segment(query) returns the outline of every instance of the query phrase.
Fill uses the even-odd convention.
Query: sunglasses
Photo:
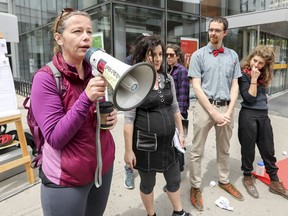
[[[55,32],[59,32],[58,31],[59,24],[61,20],[65,13],[65,15],[67,15],[72,12],[76,10],[72,8],[64,8],[63,10],[62,8],[61,14],[56,24]]]
[[[166,53],[166,57],[168,57],[173,58],[175,55],[175,53]]]

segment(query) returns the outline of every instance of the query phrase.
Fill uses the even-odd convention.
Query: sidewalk
[[[231,142],[230,154],[231,158],[230,163],[231,167],[230,180],[244,195],[245,200],[241,202],[234,199],[227,193],[217,186],[211,188],[209,185],[210,181],[217,181],[215,141],[214,130],[212,129],[206,143],[205,154],[202,163],[203,167],[202,171],[203,179],[202,183],[204,207],[204,212],[199,212],[193,208],[190,202],[189,165],[189,152],[191,148],[192,136],[192,110],[190,111],[189,116],[190,123],[189,128],[189,134],[186,140],[187,144],[187,151],[185,155],[185,169],[182,173],[181,193],[182,195],[182,204],[185,210],[190,212],[195,216],[224,216],[228,215],[247,216],[283,216],[287,215],[288,209],[288,200],[273,194],[268,191],[268,186],[258,180],[256,180],[258,190],[260,194],[260,199],[255,199],[248,195],[241,181],[242,175],[240,168],[240,145],[237,137],[239,104],[235,110],[234,132]],[[112,131],[116,144],[116,151],[112,184],[107,207],[104,216],[147,216],[142,203],[139,194],[139,176],[135,173],[135,190],[128,190],[123,186],[124,170],[123,112],[118,112],[118,124]],[[0,182],[0,199],[4,195],[9,197],[0,202],[0,216],[42,216],[40,197],[40,185],[39,181],[34,185],[28,185],[25,172],[8,179],[4,181]],[[281,155],[283,151],[288,151],[287,131],[288,119],[277,115],[277,105],[275,111],[270,117],[273,124],[276,156],[279,161],[288,156]],[[163,176],[158,174],[155,189],[155,209],[158,216],[170,216],[172,212],[172,207],[167,196],[162,190],[165,183]],[[215,200],[221,196],[227,197],[230,202],[230,206],[235,207],[233,212],[221,209],[214,204]],[[23,122],[23,125],[27,131],[26,116],[25,110],[21,109]],[[22,105],[23,97],[17,96],[19,106]],[[257,150],[255,163],[261,159]],[[288,101],[288,94],[286,94],[285,100]]]

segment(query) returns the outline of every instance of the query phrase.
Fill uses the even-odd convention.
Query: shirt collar
[[[209,54],[213,54],[212,53],[214,49],[210,41],[207,46],[208,48]],[[222,46],[219,48],[223,47],[224,48],[224,52],[225,54],[225,50],[226,50],[223,43],[222,42]]]

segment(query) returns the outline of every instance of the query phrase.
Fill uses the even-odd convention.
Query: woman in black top
[[[156,78],[154,88],[150,92],[144,102],[138,108],[125,112],[124,116],[125,120],[124,128],[125,148],[125,154],[124,158],[126,163],[129,167],[138,169],[141,180],[140,185],[140,195],[148,215],[156,215],[154,209],[154,195],[153,191],[156,181],[156,172],[160,172],[164,175],[167,185],[167,194],[174,208],[172,215],[175,216],[180,215],[187,216],[191,215],[183,210],[180,198],[180,183],[179,154],[173,146],[173,139],[175,132],[175,126],[179,132],[177,135],[180,141],[180,145],[184,148],[184,137],[181,119],[181,114],[177,102],[173,78],[163,71],[163,56],[165,56],[165,49],[159,36],[147,36],[140,41],[136,46],[133,55],[133,64],[144,61],[150,63],[154,66],[156,73]]]
[[[288,193],[285,189],[277,174],[278,168],[275,163],[276,163],[272,128],[269,116],[268,117],[267,95],[266,91],[272,79],[273,71],[273,66],[275,59],[275,55],[272,47],[261,45],[255,48],[247,57],[242,60],[241,65],[243,76],[239,78],[239,83],[240,93],[243,99],[242,106],[239,115],[239,121],[238,136],[241,147],[242,164],[241,168],[244,176],[243,181],[244,186],[249,194],[254,198],[258,198],[259,194],[255,186],[255,181],[252,175],[253,168],[253,164],[255,157],[255,143],[257,146],[265,166],[267,174],[269,175],[271,181],[269,187],[269,191],[273,193],[278,194],[288,199]]]

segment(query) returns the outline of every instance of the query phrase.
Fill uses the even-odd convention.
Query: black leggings
[[[270,120],[268,116],[268,110],[255,110],[251,109],[241,108],[239,115],[239,120],[238,135],[239,141],[241,145],[241,157],[242,164],[241,168],[244,175],[250,175],[253,170],[253,164],[255,157],[255,143],[259,150],[260,154],[265,166],[267,174],[270,176],[271,180],[277,181],[278,179],[277,172],[278,168],[275,164],[276,162],[273,137],[273,132]]]
[[[163,172],[164,177],[166,181],[167,190],[170,192],[176,192],[180,187],[181,178],[179,165],[179,161],[176,162],[178,163],[176,163],[169,168],[168,170]],[[149,194],[152,192],[156,182],[156,171],[145,172],[138,170],[141,179],[140,186],[140,191],[145,194]]]
[[[57,188],[47,187],[42,184],[41,187],[41,202],[43,210],[43,216],[48,216],[102,216],[105,210],[110,190],[111,183],[113,171],[113,165],[108,172],[102,177],[102,183],[101,187],[97,188],[93,182],[84,186],[78,187],[69,187]]]

